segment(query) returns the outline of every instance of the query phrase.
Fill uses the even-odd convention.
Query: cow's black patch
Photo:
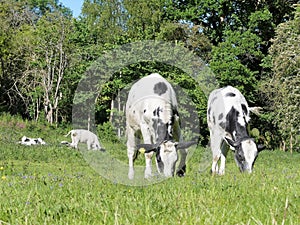
[[[217,97],[215,97],[211,100],[210,104],[213,104],[214,101],[217,100]]]
[[[218,120],[222,120],[223,116],[224,116],[222,112],[218,117]]]
[[[241,116],[239,112],[233,107],[231,109],[226,116],[226,120],[225,131],[229,133],[233,137],[235,141],[245,137],[249,137],[247,130],[247,124],[244,125],[244,126],[238,123],[238,117]],[[235,138],[233,134],[234,130],[236,134],[236,136]]]
[[[249,114],[248,113],[248,109],[246,105],[245,104],[241,104],[242,109],[245,115]]]
[[[157,117],[155,116],[160,117],[160,112],[164,111],[159,107],[157,108],[153,111],[153,116],[154,116]]]
[[[23,141],[25,142],[29,142],[31,140],[27,138]]]
[[[156,157],[157,163],[158,163],[162,162],[160,154],[160,147],[158,147],[156,151]]]
[[[146,111],[148,110],[144,109],[144,113],[146,113]]]
[[[167,140],[169,136],[168,131],[168,124],[162,123],[164,122],[160,119],[154,118],[156,119],[152,119],[153,123],[153,129],[156,133],[156,138],[155,143],[160,142],[164,140]]]
[[[211,107],[209,107],[208,110],[208,115],[210,115],[211,111]]]
[[[220,122],[219,125],[221,128],[225,130],[226,126],[226,123],[224,122]]]
[[[228,97],[235,97],[237,95],[235,93],[229,92],[228,93],[227,92],[225,96]]]
[[[241,146],[240,146],[236,148],[235,155],[235,159],[238,165],[241,172],[243,172],[244,171],[246,162],[243,150],[242,150]]]
[[[156,160],[158,167],[160,171],[160,173],[163,173],[164,169],[164,164],[161,159],[160,151],[160,147],[158,147],[156,151]]]
[[[168,89],[167,85],[163,82],[160,82],[155,84],[153,89],[154,93],[158,95],[162,95],[162,94],[166,93],[167,89]]]
[[[183,177],[185,175],[186,169],[186,165],[185,165],[179,170],[178,170],[176,174],[178,175],[176,176]]]

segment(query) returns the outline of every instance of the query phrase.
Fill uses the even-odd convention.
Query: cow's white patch
[[[253,140],[252,139],[248,139],[242,142],[241,143],[241,144],[245,159],[245,164],[243,170],[251,173],[252,171],[253,164],[258,153],[257,147]]]
[[[72,142],[69,144],[71,147],[78,148],[78,144],[79,142],[88,144],[87,145],[87,149],[89,150],[91,149],[96,150],[100,150],[102,149],[99,142],[97,135],[93,133],[90,131],[82,129],[76,129],[69,131],[70,132],[66,135],[64,136],[66,137],[71,134],[71,136]]]
[[[175,164],[176,164],[178,158],[176,146],[178,144],[170,141],[166,141],[160,145],[160,152],[159,152],[161,160],[162,163],[157,162],[158,171],[164,174],[164,176],[169,177],[173,176],[175,168]]]

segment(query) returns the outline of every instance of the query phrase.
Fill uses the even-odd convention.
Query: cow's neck
[[[247,123],[243,115],[238,112],[233,106],[226,117],[226,122],[227,120],[225,131],[230,134],[235,141],[246,138],[250,137],[249,136],[247,128]]]
[[[233,133],[231,134],[235,141],[240,140],[245,138],[249,138],[249,136],[247,128],[247,124],[243,125],[241,125],[238,123],[236,123],[236,127],[235,131],[231,132]]]

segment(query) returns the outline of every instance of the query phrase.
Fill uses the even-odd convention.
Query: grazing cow
[[[228,148],[226,142],[235,153],[235,160],[241,172],[247,171],[250,173],[252,172],[254,163],[258,155],[259,150],[263,148],[261,145],[257,146],[254,141],[249,135],[247,130],[247,126],[250,119],[250,111],[255,111],[257,107],[249,108],[246,100],[239,90],[228,85],[227,87],[215,90],[210,95],[208,101],[207,119],[210,132],[210,143],[213,156],[212,173],[218,173],[222,175],[225,173],[225,164]],[[220,167],[218,170],[218,162],[221,157]]]
[[[44,145],[47,143],[40,138],[31,138],[24,136],[23,136],[21,140],[22,141],[17,142],[20,144],[29,146],[34,145]]]
[[[193,142],[182,143],[180,132],[179,117],[177,109],[177,102],[176,95],[170,83],[157,73],[154,73],[139,80],[131,87],[126,104],[126,123],[127,145],[127,152],[129,160],[129,171],[128,175],[129,179],[134,179],[134,173],[133,162],[137,155],[137,149],[140,148],[144,150],[146,163],[145,174],[145,178],[151,177],[151,163],[152,155],[156,152],[156,163],[158,171],[166,177],[170,177],[174,175],[175,166],[178,159],[177,149],[180,149],[181,154],[181,158],[177,173],[178,176],[183,176],[185,172],[185,164],[187,153],[186,148],[195,143]],[[137,139],[141,138],[143,139],[144,144],[137,143]]]
[[[61,143],[63,144],[67,144],[77,149],[78,148],[78,144],[79,142],[88,144],[87,145],[87,149],[90,150],[91,148],[94,150],[103,150],[100,145],[98,138],[95,134],[90,131],[82,129],[76,129],[69,131],[70,132],[66,135],[64,136],[66,137],[71,134],[72,143],[64,142]]]

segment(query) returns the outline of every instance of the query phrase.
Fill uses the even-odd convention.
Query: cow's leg
[[[87,141],[87,149],[90,150],[91,148],[92,143],[89,141]]]
[[[213,159],[211,171],[213,175],[214,174],[218,173],[218,162],[220,158],[221,154],[215,154],[214,156],[213,154]]]
[[[144,177],[147,179],[151,177],[152,175],[152,160],[153,152],[149,152],[151,153],[145,153],[145,161],[146,165],[145,169],[145,173]],[[141,126],[141,131],[143,138],[145,144],[150,144],[152,143],[151,138],[151,133],[147,124],[148,123],[142,123]]]
[[[220,148],[222,140],[222,139],[219,138],[218,135],[210,135],[211,139],[210,139],[212,155],[213,159],[212,166],[211,170],[212,174],[215,174],[219,172],[218,169],[218,162],[221,156],[221,152]]]
[[[127,153],[129,162],[129,166],[128,177],[129,179],[133,179],[134,177],[134,167],[133,163],[134,159],[134,148],[132,147],[127,147]]]
[[[151,177],[152,175],[152,160],[153,152],[149,152],[151,153],[145,153],[145,158],[146,164],[145,173],[144,177],[147,179]]]
[[[180,161],[176,174],[180,177],[184,176],[186,171],[186,163],[187,153],[188,153],[187,149],[181,149],[179,150],[180,152]]]
[[[220,175],[224,175],[225,174],[225,170],[226,158],[228,149],[227,145],[225,141],[223,141],[221,145],[221,161],[220,165],[219,172]]]
[[[78,147],[78,143],[80,142],[76,139],[78,138],[73,137],[75,138],[73,139],[71,144],[73,148],[74,147],[76,150]]]
[[[79,141],[78,140],[74,142],[74,148],[78,149],[78,145]]]
[[[135,138],[133,129],[129,127],[127,127],[127,151],[129,166],[128,177],[129,179],[133,179],[134,177],[134,165],[133,165],[135,150]]]
[[[78,148],[78,144],[79,140],[78,141],[77,133],[71,133],[71,139],[72,141],[71,146],[76,149]]]

